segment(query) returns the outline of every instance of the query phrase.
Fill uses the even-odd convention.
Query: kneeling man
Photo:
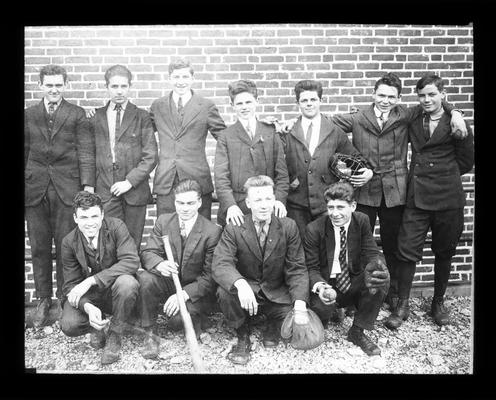
[[[348,333],[348,340],[361,347],[367,355],[380,355],[380,348],[362,331],[365,329],[372,330],[381,306],[389,287],[389,276],[383,256],[375,243],[368,218],[364,213],[355,212],[356,206],[353,188],[349,183],[338,182],[331,185],[324,191],[324,197],[327,204],[328,215],[324,215],[307,225],[304,240],[305,256],[309,274],[311,293],[310,306],[326,325],[332,315],[336,306],[343,307],[354,304],[357,309],[352,326]]]
[[[64,296],[63,312],[60,322],[61,329],[67,336],[77,336],[91,332],[91,346],[97,349],[105,346],[101,360],[102,364],[111,364],[120,358],[121,335],[134,307],[138,293],[138,283],[134,276],[139,267],[139,258],[135,243],[123,221],[112,217],[104,217],[102,201],[99,195],[84,191],[77,193],[73,201],[74,219],[77,225],[62,241],[62,258],[64,278],[63,292]],[[109,322],[101,311],[112,314],[108,337],[105,336],[104,329]]]
[[[246,205],[251,211],[240,226],[230,224],[226,225],[213,257],[212,268],[213,278],[219,285],[217,292],[218,301],[228,325],[236,329],[238,343],[227,356],[235,364],[246,364],[250,359],[249,317],[255,315],[260,311],[266,315],[268,326],[264,333],[263,344],[267,347],[276,347],[280,337],[280,327],[285,316],[294,308],[295,314],[295,323],[303,324],[309,322],[306,306],[309,289],[308,272],[305,265],[304,253],[296,223],[288,218],[278,218],[273,214],[275,202],[274,183],[270,177],[262,175],[248,178],[244,186],[247,194]]]
[[[215,284],[211,276],[211,265],[213,253],[221,234],[221,228],[198,213],[202,203],[202,191],[199,183],[194,180],[188,179],[179,182],[174,191],[176,213],[161,214],[158,218],[145,247],[141,254],[142,265],[145,270],[138,277],[140,284],[140,292],[138,307],[141,318],[141,325],[146,331],[144,347],[142,354],[145,358],[153,359],[159,355],[159,338],[156,333],[156,323],[159,303],[165,301],[163,310],[168,317],[178,316],[179,306],[176,290],[171,274],[178,273],[183,290],[179,295],[183,296],[188,311],[191,315],[196,335],[199,336],[201,329],[201,321],[209,306],[208,298],[213,296]],[[168,235],[175,263],[167,259],[162,237]]]

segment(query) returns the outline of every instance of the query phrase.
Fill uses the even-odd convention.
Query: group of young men
[[[324,325],[344,320],[344,307],[355,306],[353,323],[346,337],[369,355],[381,354],[378,346],[363,331],[372,329],[382,303],[386,300],[392,311],[384,325],[396,330],[409,315],[408,300],[417,262],[421,259],[427,232],[432,229],[432,249],[435,255],[435,286],[431,314],[438,325],[449,323],[449,313],[443,303],[453,256],[463,228],[463,208],[466,203],[460,177],[473,167],[473,134],[459,112],[446,102],[442,78],[428,73],[416,83],[419,106],[407,108],[398,104],[402,88],[400,78],[389,72],[375,83],[372,105],[355,113],[327,116],[320,112],[323,89],[318,81],[302,80],[294,88],[300,115],[292,125],[257,118],[258,95],[255,83],[244,79],[229,84],[228,93],[238,121],[227,129],[214,103],[191,90],[195,73],[188,61],[178,60],[168,66],[172,92],[152,103],[149,113],[129,102],[133,74],[121,64],[110,67],[104,74],[110,101],[103,107],[89,113],[62,98],[68,83],[65,68],[48,64],[39,71],[43,101],[25,110],[25,205],[38,305],[32,320],[37,327],[46,323],[52,295],[52,238],[55,242],[57,289],[61,329],[69,337],[90,333],[92,347],[101,348],[103,365],[119,360],[122,332],[134,317],[145,332],[142,353],[145,358],[157,358],[161,346],[156,324],[161,305],[170,325],[180,325],[178,295],[183,297],[198,336],[216,301],[228,325],[236,330],[237,342],[227,356],[233,363],[246,364],[250,358],[251,317],[264,313],[267,323],[262,342],[267,347],[278,346],[282,321],[292,311],[297,324],[308,323],[308,308],[317,313]],[[328,169],[329,158],[338,152],[359,157],[365,166],[344,183]],[[219,202],[218,225],[210,221],[214,186],[205,153],[206,138],[209,131],[217,141],[214,170],[215,193]],[[155,168],[153,191],[156,196],[157,219],[144,248],[140,250],[147,205],[153,201],[148,179]],[[372,234],[378,216],[383,256]],[[167,258],[163,238],[168,235],[174,259]],[[177,293],[171,276],[178,273],[183,293]],[[408,142],[413,152],[409,170],[407,162]]]

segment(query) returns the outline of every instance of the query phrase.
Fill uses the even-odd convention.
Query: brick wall
[[[195,70],[195,90],[214,101],[227,124],[235,122],[227,93],[227,83],[239,79],[250,79],[255,81],[259,89],[260,103],[258,111],[262,116],[273,115],[281,119],[288,119],[297,116],[293,87],[300,79],[315,79],[321,81],[324,87],[322,112],[326,113],[347,112],[351,105],[367,105],[370,101],[374,82],[385,72],[395,72],[403,79],[402,103],[415,104],[414,84],[427,69],[437,73],[446,81],[447,100],[463,110],[469,122],[473,125],[474,114],[473,63],[473,26],[275,24],[268,25],[92,26],[25,27],[25,105],[29,106],[38,102],[40,98],[37,84],[39,67],[51,63],[66,66],[71,83],[65,99],[84,107],[101,107],[106,100],[104,70],[117,62],[128,66],[134,75],[131,96],[133,103],[147,109],[155,99],[166,94],[169,89],[167,67],[171,60],[184,57],[191,61]],[[474,207],[474,172],[463,176],[467,199],[465,211],[465,229],[454,260],[451,281],[455,283],[472,281],[472,246]],[[418,266],[415,285],[431,285],[433,278],[433,258],[428,239],[423,260]],[[25,265],[26,301],[32,301],[33,281],[29,242],[26,236],[26,260]],[[145,230],[145,240],[155,220],[154,206],[149,205]],[[214,160],[215,141],[209,136],[206,151],[211,168]]]

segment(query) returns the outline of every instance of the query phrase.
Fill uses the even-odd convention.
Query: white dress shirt
[[[116,118],[117,112],[115,109],[116,103],[110,102],[107,108],[107,117],[109,132],[110,146],[112,157],[113,164],[115,162],[115,140]],[[124,113],[128,103],[128,101],[124,102],[126,103],[121,104],[120,120],[121,124],[123,119]]]
[[[309,145],[309,152],[312,156],[315,150],[318,145],[320,135],[321,117],[320,113],[313,118],[314,119],[309,119],[303,116],[302,117],[302,123],[301,121],[303,132],[306,139],[308,128],[311,122],[312,124],[312,136]]]
[[[189,91],[185,94],[181,96],[179,96],[176,92],[173,91],[172,94],[172,98],[177,108],[179,97],[183,98],[182,99],[182,104],[184,108],[186,104],[192,97],[192,95],[191,91]]]
[[[389,117],[389,115],[390,111],[386,112],[384,112],[380,111],[377,107],[374,106],[374,112],[379,126],[382,130],[383,125],[380,124],[385,124]],[[382,113],[382,117],[383,121],[380,120],[380,118]]]
[[[88,237],[83,234],[83,235],[87,241],[90,247],[93,246],[94,249],[96,249],[98,248],[98,244],[99,232],[99,230],[96,235],[96,236],[93,237],[91,241],[89,237]]]
[[[255,117],[254,117],[247,120],[240,120],[241,123],[246,132],[248,133],[248,125],[251,132],[252,138],[251,136],[252,140],[255,136],[256,132],[257,121]]]
[[[43,99],[46,111],[49,113],[49,102],[45,96]],[[56,106],[54,110],[55,111],[57,110],[60,105],[62,98],[57,102],[56,101]]]
[[[184,223],[185,230],[186,234],[186,238],[190,233],[198,217],[198,212],[194,217],[188,220],[184,221],[179,217],[179,224],[181,227],[181,222]]]

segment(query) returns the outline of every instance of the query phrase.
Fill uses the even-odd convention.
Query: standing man
[[[320,107],[323,89],[321,83],[313,80],[303,80],[296,84],[295,89],[296,101],[301,113],[296,122],[287,134],[282,136],[286,155],[290,186],[287,201],[288,216],[296,221],[301,235],[303,237],[306,225],[311,221],[326,212],[326,203],[323,198],[323,194],[326,187],[337,180],[328,170],[329,157],[337,152],[347,154],[360,155],[350,142],[346,134],[332,122],[320,113]],[[363,167],[362,174],[354,178],[353,182],[357,187],[365,184],[372,176],[372,170]]]
[[[140,284],[140,293],[138,308],[142,326],[146,332],[143,354],[144,358],[156,358],[159,353],[159,342],[156,330],[156,322],[159,303],[165,301],[164,312],[169,317],[178,316],[179,305],[175,288],[172,277],[173,272],[178,274],[183,290],[181,294],[192,319],[196,335],[200,336],[202,316],[206,314],[209,306],[209,299],[214,293],[215,284],[211,275],[211,265],[213,254],[222,230],[215,224],[199,214],[202,196],[200,185],[196,181],[188,179],[180,182],[174,189],[176,213],[170,214],[163,214],[158,217],[155,225],[148,239],[147,244],[141,255],[142,265],[145,270],[138,277]],[[162,236],[168,235],[175,262],[167,261]]]
[[[312,308],[326,325],[333,314],[335,307],[344,307],[352,304],[357,308],[352,325],[348,332],[348,340],[358,346],[368,355],[380,355],[380,348],[364,333],[364,329],[372,330],[389,286],[389,275],[382,256],[373,237],[367,215],[355,211],[356,204],[352,185],[344,182],[338,182],[329,186],[324,193],[328,215],[324,215],[308,224],[304,240],[305,258],[309,273],[310,287],[312,292],[310,302]],[[381,264],[383,271],[373,272],[369,271],[376,264]]]
[[[378,216],[380,223],[380,233],[382,248],[391,277],[390,291],[386,299],[393,311],[398,301],[396,267],[397,261],[395,256],[398,234],[402,219],[403,211],[406,200],[408,167],[407,163],[408,143],[408,130],[409,122],[422,111],[419,106],[407,108],[398,104],[401,96],[402,84],[398,76],[393,73],[387,73],[374,83],[373,103],[363,110],[356,113],[334,115],[331,120],[346,133],[351,132],[353,144],[370,166],[374,174],[368,183],[356,188],[357,210],[365,214],[369,217],[372,233]],[[461,115],[448,104],[444,104],[446,111],[451,113],[453,110],[452,127],[453,131],[460,129],[466,135],[465,124]]]
[[[246,195],[244,184],[249,177],[259,175],[266,175],[273,179],[275,184],[275,215],[281,218],[287,215],[285,204],[289,186],[287,168],[281,141],[273,126],[258,121],[256,117],[256,108],[258,103],[257,88],[254,82],[247,80],[240,80],[229,85],[229,94],[232,106],[239,120],[233,125],[224,130],[218,138],[215,156],[215,183],[216,191],[220,204],[217,219],[218,223],[223,226],[227,223],[241,225],[244,221],[244,215],[249,212],[245,202]]]
[[[61,330],[68,336],[79,336],[90,332],[90,345],[96,349],[104,348],[101,359],[102,364],[111,364],[120,358],[121,336],[135,305],[138,294],[138,283],[134,276],[139,267],[139,259],[134,242],[125,224],[119,219],[105,216],[101,199],[97,194],[86,192],[78,192],[74,199],[74,220],[78,226],[63,239],[62,248],[62,256],[64,276],[64,300],[63,311],[60,323]],[[109,324],[102,312],[112,315],[107,338],[103,329]]]
[[[445,94],[442,78],[429,72],[416,83],[416,90],[423,113],[419,113],[412,122],[409,130],[412,152],[405,209],[398,237],[398,291],[399,299],[398,306],[385,323],[388,328],[396,330],[409,315],[409,296],[417,262],[422,259],[424,243],[430,227],[432,234],[432,250],[435,256],[434,267],[434,293],[431,310],[435,322],[440,326],[449,323],[449,312],[444,305],[444,296],[448,283],[451,266],[451,260],[456,251],[456,247],[463,230],[464,222],[463,209],[466,201],[460,176],[472,170],[474,159],[473,135],[467,123],[468,136],[462,139],[455,139],[450,128],[450,115],[443,109],[442,104]]]
[[[57,65],[48,65],[41,68],[39,75],[39,86],[43,93],[43,97],[40,103],[25,110],[24,131],[25,148],[24,153],[25,181],[25,215],[31,249],[36,295],[40,300],[33,317],[33,322],[36,327],[45,325],[51,304],[52,290],[52,238],[55,242],[57,287],[56,296],[59,300],[59,308],[62,294],[63,277],[61,253],[62,238],[74,228],[71,204],[75,194],[82,189],[92,191],[95,185],[95,144],[89,129],[89,125],[83,109],[66,101],[62,96],[68,85],[66,69]]]
[[[209,131],[216,140],[219,133],[226,128],[225,124],[213,102],[200,96],[191,89],[194,79],[194,71],[189,62],[183,60],[179,60],[169,64],[169,78],[173,89],[169,94],[152,102],[150,113],[155,129],[158,133],[159,143],[159,159],[157,168],[155,172],[153,189],[157,196],[157,216],[162,214],[175,212],[173,189],[181,179],[196,179],[202,188],[202,203],[199,213],[207,219],[211,219],[211,207],[213,187],[210,169],[207,162],[205,151],[206,138]]]
[[[233,363],[245,365],[250,359],[250,317],[257,314],[259,310],[267,316],[268,327],[264,332],[263,341],[264,347],[276,347],[279,341],[282,322],[292,308],[295,312],[295,323],[304,324],[309,321],[306,306],[309,289],[308,272],[306,267],[304,254],[297,226],[292,219],[273,216],[275,200],[274,183],[269,176],[255,176],[248,179],[245,184],[247,207],[252,211],[245,218],[241,226],[227,224],[215,250],[212,264],[213,278],[219,285],[217,295],[220,307],[229,326],[236,329],[237,343],[227,356]]]
[[[96,193],[100,195],[104,203],[104,210],[106,215],[118,218],[124,221],[139,251],[145,220],[147,204],[152,201],[149,183],[149,175],[156,165],[158,160],[157,145],[152,124],[148,112],[137,107],[128,100],[129,91],[131,86],[132,74],[124,65],[114,65],[105,72],[105,80],[110,100],[105,107],[97,109],[95,115],[91,120],[91,128],[96,142]]]

